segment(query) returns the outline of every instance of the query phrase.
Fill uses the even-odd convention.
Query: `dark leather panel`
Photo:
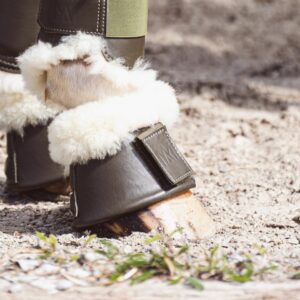
[[[173,185],[165,176],[157,166],[153,159],[138,142],[123,144],[122,150],[117,155],[101,160],[91,160],[86,164],[73,166],[71,169],[71,179],[74,192],[71,201],[71,208],[75,215],[78,213],[74,223],[74,227],[85,227],[101,223],[117,217],[146,207],[150,205],[195,187],[195,182],[192,176],[189,177],[177,184]]]
[[[44,31],[65,34],[77,33],[75,32],[80,31],[98,34],[103,34],[102,30],[102,26],[100,26],[101,20],[103,13],[103,9],[101,5],[102,1],[92,0],[41,0],[38,21]]]
[[[7,184],[9,188],[16,190],[23,190],[36,188],[40,188],[51,183],[63,178],[63,167],[53,162],[49,155],[48,147],[47,126],[41,125],[36,126],[25,126],[23,138],[19,133],[12,131],[7,134],[7,149],[8,157],[5,170],[7,178]]]
[[[18,70],[15,60],[15,58],[36,41],[39,28],[37,21],[38,10],[39,4],[39,0],[1,0],[0,5],[0,69],[7,71],[14,71]]]

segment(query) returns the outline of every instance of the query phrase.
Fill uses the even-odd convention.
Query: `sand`
[[[195,257],[200,256],[214,244],[219,244],[225,253],[234,254],[240,251],[254,253],[253,245],[257,244],[267,249],[264,259],[277,264],[279,268],[267,277],[264,282],[255,282],[244,285],[235,285],[216,282],[207,283],[205,293],[199,294],[183,286],[172,288],[158,282],[147,283],[134,288],[122,284],[116,288],[98,288],[74,289],[56,295],[57,299],[68,299],[75,296],[85,299],[95,298],[108,299],[118,298],[155,299],[163,298],[244,299],[300,299],[300,282],[289,280],[293,273],[300,269],[300,206],[300,7],[300,1],[252,0],[243,1],[231,0],[152,0],[150,4],[149,36],[146,52],[147,58],[159,72],[160,77],[170,82],[176,88],[181,106],[181,119],[172,130],[172,135],[180,145],[196,173],[197,187],[194,192],[217,224],[217,233],[211,238],[191,245]],[[3,191],[4,183],[3,165],[5,158],[5,140],[2,134],[0,141],[0,254],[36,245],[35,230],[56,234],[64,247],[76,247],[81,235],[74,233],[71,227],[72,217],[68,210],[68,198],[47,201],[42,194],[32,199],[21,197],[8,198]],[[123,245],[140,248],[143,235],[135,234],[119,241]],[[9,295],[4,288],[0,299],[27,299],[23,293]],[[28,288],[32,293],[31,299],[51,299],[47,293],[35,296],[34,290]]]

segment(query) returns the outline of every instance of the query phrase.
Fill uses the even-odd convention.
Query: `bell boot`
[[[144,44],[147,25],[147,0],[92,0],[83,2],[79,0],[42,0],[39,18],[41,29],[39,34],[40,42],[21,56],[19,61],[26,84],[30,90],[43,104],[51,106],[58,105],[62,113],[50,124],[48,132],[50,157],[57,163],[63,166],[70,175],[72,187],[71,208],[74,214],[74,227],[81,229],[101,224],[117,235],[123,235],[135,230],[144,231],[160,228],[169,233],[180,227],[184,228],[189,238],[198,239],[213,234],[214,225],[202,206],[189,190],[195,186],[193,172],[169,134],[167,128],[171,127],[177,118],[179,109],[174,90],[167,84],[157,79],[156,72],[152,70],[140,59],[144,53]]]
[[[20,58],[20,65],[26,82],[33,92],[48,105],[59,105],[63,112],[50,124],[48,134],[50,155],[55,162],[64,166],[70,173],[72,188],[71,208],[75,217],[74,224],[75,228],[83,228],[108,222],[107,227],[118,234],[123,233],[119,220],[133,214],[136,221],[149,230],[160,226],[169,233],[178,227],[186,227],[192,232],[189,236],[196,239],[212,233],[213,229],[212,223],[200,204],[192,195],[190,189],[195,187],[193,172],[170,136],[167,129],[177,120],[179,109],[174,90],[168,84],[157,79],[156,72],[139,60],[131,67],[125,66],[122,59],[107,60],[105,53],[107,46],[107,39],[80,32],[74,35],[63,37],[59,44],[53,45],[41,42],[27,50]]]
[[[146,129],[140,130],[140,134],[134,132],[132,140],[128,141],[124,140],[120,149],[115,155],[107,155],[102,159],[95,159],[91,158],[84,164],[73,162],[71,169],[71,178],[73,193],[71,203],[75,218],[74,226],[81,228],[113,220],[120,216],[140,210],[159,202],[183,194],[196,186],[192,174],[192,170],[183,157],[168,134],[166,127],[159,123]]]
[[[55,117],[58,112],[57,108],[46,106],[41,102],[25,88],[24,82],[19,69],[16,57],[35,42],[37,38],[39,27],[36,21],[38,12],[39,0],[2,0],[0,4],[0,115],[0,130],[7,132],[7,153],[8,157],[6,162],[5,171],[7,178],[7,187],[9,191],[15,191],[19,192],[41,188],[53,187],[53,183],[63,180],[63,168],[51,160],[48,151],[47,126],[51,120]]]

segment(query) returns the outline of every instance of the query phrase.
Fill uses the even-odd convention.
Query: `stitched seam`
[[[101,32],[104,36],[105,31],[105,27],[106,11],[106,0],[102,0],[103,2],[102,13],[101,28]]]
[[[4,60],[0,59],[0,62],[5,64],[9,66],[17,68],[18,67],[17,64],[7,62]]]
[[[0,70],[6,72],[20,74],[20,69],[16,67],[16,68],[4,66],[3,64],[2,66],[0,62]]]
[[[159,130],[144,138],[144,141],[146,141],[157,135],[158,135],[164,132],[165,130],[166,129],[163,128],[159,129]]]
[[[155,158],[157,162],[159,162],[159,158],[156,155],[152,150],[150,145],[146,142],[150,139],[165,132],[167,136],[168,140],[172,145],[177,154],[182,160],[185,165],[185,166],[190,170],[183,175],[175,178],[171,175],[167,169],[162,166],[161,165],[162,168],[169,178],[170,178],[176,183],[180,182],[183,179],[191,175],[193,171],[183,156],[178,150],[177,147],[172,140],[168,132],[163,128],[158,131],[153,133],[144,139],[145,144],[146,144],[148,149],[152,154]]]
[[[4,71],[4,72],[6,71],[15,73],[19,74],[19,70],[20,72],[19,68],[16,67],[16,68],[4,66],[3,67],[0,63],[0,70]]]
[[[77,170],[76,166],[73,166],[73,182],[74,180],[73,187],[74,204],[75,208],[75,217],[78,217],[79,213],[78,202],[77,203],[77,198],[76,183],[78,182],[77,179]]]
[[[80,30],[72,30],[60,29],[47,27],[43,25],[40,25],[41,28],[47,32],[58,33],[63,33],[61,34],[66,33],[64,34],[71,33],[76,33]],[[88,34],[98,35],[102,35],[101,34],[97,32],[94,32],[82,31]]]
[[[73,192],[74,200],[75,214],[74,214],[76,218],[78,217],[79,213],[77,198],[77,193],[75,188]]]
[[[97,20],[96,27],[96,31],[99,32],[99,24],[100,12],[101,4],[101,0],[98,0],[97,3]]]
[[[18,183],[18,175],[17,160],[17,156],[15,151],[14,150],[13,155],[14,171],[14,179],[15,183]]]
[[[42,9],[43,1],[44,0],[41,0],[41,4],[40,4],[38,16],[40,27],[45,30],[51,32],[51,31],[56,32],[68,34],[69,33],[76,33],[81,30],[76,30],[62,29],[45,26],[44,23],[43,25],[40,18]],[[86,33],[90,34],[94,34],[101,35],[100,31],[99,33],[99,28],[100,24],[99,24],[101,5],[101,0],[97,0],[97,20],[96,29],[95,33],[94,31],[91,32],[82,30]],[[105,10],[103,13],[104,16],[102,16],[105,20]],[[104,2],[104,8],[105,6],[105,0]],[[103,25],[104,27],[104,24]]]

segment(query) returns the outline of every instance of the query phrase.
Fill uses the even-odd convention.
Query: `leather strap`
[[[167,131],[166,127],[160,123],[155,126],[149,129],[137,136],[137,138],[144,146],[148,153],[153,159],[156,163],[158,167],[169,181],[174,185],[179,183],[192,175],[193,171],[179,150]]]
[[[84,0],[41,0],[38,21],[42,29],[49,33],[54,33],[64,35],[74,34],[78,31],[83,31],[87,33],[99,35],[112,38],[134,38],[146,36],[147,26],[148,0]]]

